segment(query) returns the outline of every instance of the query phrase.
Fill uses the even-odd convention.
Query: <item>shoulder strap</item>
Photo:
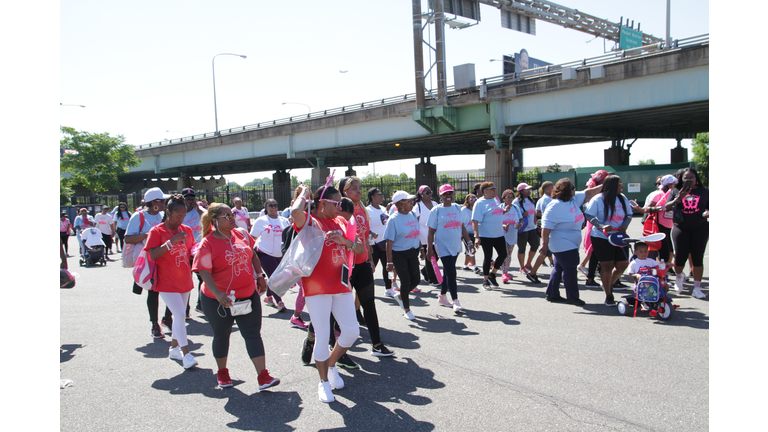
[[[145,219],[143,212],[143,211],[139,213],[140,215],[140,224],[139,233],[140,235],[143,228],[143,226]]]

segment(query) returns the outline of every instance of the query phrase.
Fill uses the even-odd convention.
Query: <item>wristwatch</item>
[[[256,275],[257,280],[259,277],[266,278],[267,275],[263,272]]]

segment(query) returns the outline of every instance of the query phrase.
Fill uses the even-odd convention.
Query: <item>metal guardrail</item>
[[[654,55],[663,54],[686,47],[709,44],[709,34],[696,36],[673,41],[671,49],[665,48],[663,42],[610,53],[600,56],[554,65],[550,65],[520,72],[513,75],[502,75],[479,80],[488,85],[498,84],[512,80],[538,79],[559,74],[565,68],[583,68],[607,64]],[[204,139],[240,133],[245,131],[262,129],[311,120],[368,109],[398,104],[407,101],[416,101],[416,92],[398,96],[389,97],[310,113],[222,130],[217,133],[211,132],[186,137],[147,144],[134,145],[134,149],[145,149],[184,143]],[[465,91],[456,91],[453,86],[447,86],[448,97],[462,95]],[[425,100],[436,100],[431,94],[435,94],[437,89],[432,89],[432,93],[425,91]],[[515,86],[525,84],[524,82],[516,82]]]

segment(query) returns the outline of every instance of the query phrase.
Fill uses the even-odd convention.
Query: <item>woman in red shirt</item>
[[[359,335],[359,328],[355,313],[354,298],[349,279],[351,270],[348,251],[358,254],[364,253],[364,245],[358,237],[354,242],[346,237],[347,221],[337,213],[342,194],[328,184],[317,189],[314,195],[314,201],[317,207],[315,213],[310,216],[304,211],[304,204],[309,198],[309,188],[303,185],[299,197],[295,200],[290,212],[294,220],[294,229],[299,233],[308,217],[312,217],[310,224],[325,232],[325,240],[321,257],[312,274],[302,280],[306,305],[316,332],[316,341],[327,341],[330,336],[330,314],[333,313],[341,332],[331,353],[325,343],[315,343],[314,354],[316,365],[321,381],[318,387],[318,395],[321,401],[328,403],[335,400],[331,390],[344,388],[344,384],[336,368],[336,361],[352,346]]]
[[[267,286],[261,264],[253,249],[255,242],[250,235],[243,234],[237,227],[234,214],[228,205],[220,203],[215,203],[210,205],[201,219],[203,239],[195,255],[192,270],[198,272],[203,281],[201,288],[201,307],[213,331],[213,354],[218,367],[217,378],[220,387],[231,387],[232,383],[227,368],[229,341],[232,330],[233,322],[237,322],[240,333],[245,340],[246,349],[257,371],[259,388],[261,390],[278,385],[280,380],[270,376],[265,366],[265,351],[260,332],[262,317],[260,295],[266,292]],[[231,295],[238,301],[251,302],[251,312],[236,316],[232,316],[233,301]]]
[[[156,262],[156,285],[154,290],[159,292],[160,296],[171,312],[173,317],[172,330],[172,343],[169,353],[169,358],[182,361],[183,368],[188,369],[198,364],[188,349],[188,345],[185,320],[188,301],[190,293],[193,288],[190,265],[190,251],[195,242],[193,233],[190,228],[181,224],[187,212],[182,195],[176,194],[168,198],[165,204],[166,209],[162,223],[155,226],[149,231],[147,241],[144,248],[148,253],[150,258]]]

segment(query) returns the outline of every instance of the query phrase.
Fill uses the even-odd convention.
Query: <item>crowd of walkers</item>
[[[687,261],[694,281],[693,297],[706,298],[701,289],[704,253],[708,239],[708,193],[694,168],[685,168],[674,174],[660,176],[642,208],[625,197],[621,177],[601,170],[594,173],[582,191],[568,178],[542,184],[536,201],[530,185],[522,183],[499,194],[493,181],[478,183],[459,205],[452,185],[440,185],[436,198],[430,186],[421,186],[416,194],[396,190],[386,207],[387,198],[377,187],[363,192],[361,179],[350,175],[334,183],[332,176],[314,192],[302,184],[296,189],[290,206],[281,213],[275,200],[267,200],[262,214],[252,223],[248,211],[237,198],[233,205],[197,202],[195,190],[185,188],[181,194],[169,195],[156,187],[146,191],[141,207],[132,213],[123,202],[112,211],[106,205],[94,218],[83,208],[72,224],[62,212],[60,230],[65,254],[69,236],[76,235],[82,252],[81,231],[95,226],[101,231],[107,251],[116,246],[117,253],[143,249],[156,266],[155,286],[149,291],[134,283],[133,292],[142,295],[146,292],[151,336],[164,339],[160,324],[171,332],[169,356],[187,369],[198,364],[188,345],[185,321],[189,319],[189,301],[197,279],[197,311],[204,315],[213,333],[212,349],[220,388],[233,386],[227,366],[230,336],[235,322],[253,363],[261,391],[281,383],[268,372],[261,333],[262,305],[287,310],[283,297],[269,288],[268,281],[284,260],[288,244],[308,226],[323,233],[322,249],[311,276],[301,278],[293,288],[298,296],[287,324],[306,331],[300,358],[308,365],[313,357],[319,374],[318,397],[323,402],[335,401],[333,390],[346,386],[337,367],[357,368],[346,352],[360,336],[360,326],[365,326],[371,338],[371,355],[385,357],[395,354],[383,342],[375,299],[375,279],[382,278],[386,296],[395,299],[406,321],[418,318],[410,300],[422,281],[441,289],[436,303],[460,315],[466,312],[459,299],[458,270],[482,274],[482,288],[488,292],[514,280],[511,270],[515,249],[522,283],[541,284],[537,272],[543,264],[551,267],[545,295],[546,301],[581,306],[578,271],[587,274],[586,287],[603,288],[606,307],[616,306],[613,290],[630,289],[619,282],[633,257],[630,248],[616,246],[610,239],[614,232],[626,232],[634,211],[652,219],[667,236],[649,258],[673,264],[676,292],[684,291],[684,269]],[[482,248],[483,260],[479,267],[474,254]],[[167,307],[159,320],[159,298]],[[300,317],[305,307],[310,317],[309,324]],[[559,293],[562,281],[565,297]]]

